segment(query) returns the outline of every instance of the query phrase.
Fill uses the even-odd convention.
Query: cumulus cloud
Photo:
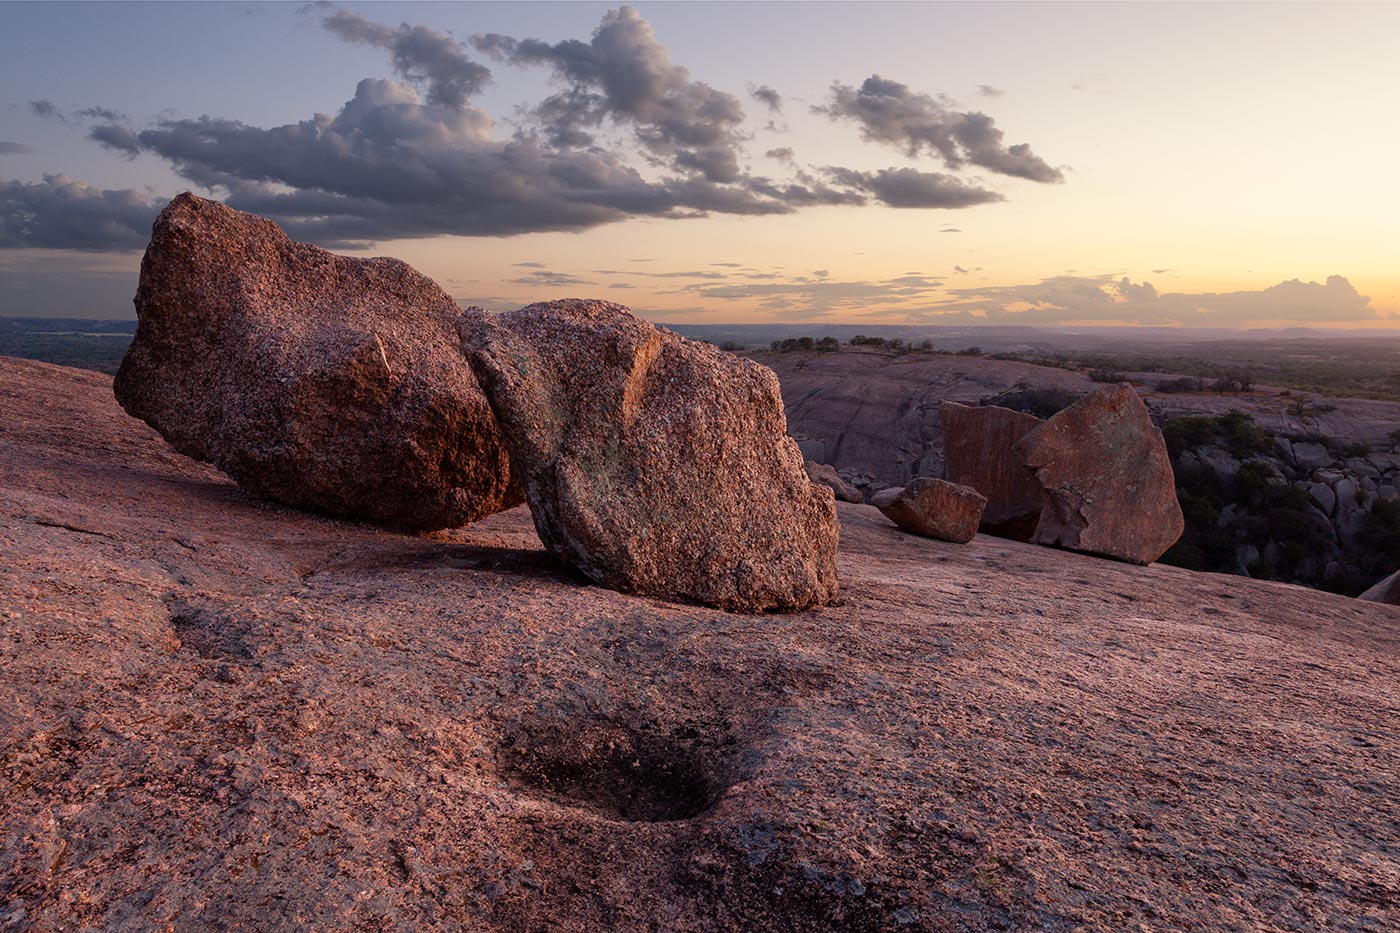
[[[216,116],[164,118],[140,127],[108,108],[90,107],[67,114],[47,99],[30,102],[32,112],[71,124],[96,119],[87,137],[120,157],[155,154],[186,180],[232,206],[277,219],[293,237],[332,246],[436,235],[504,236],[542,231],[579,231],[634,217],[693,218],[715,213],[743,215],[785,214],[818,205],[960,208],[1000,200],[1002,195],[948,175],[903,168],[863,172],[839,167],[803,171],[790,147],[769,150],[787,177],[760,176],[743,167],[748,158],[744,107],[736,96],[695,79],[672,59],[647,22],[630,6],[607,13],[589,40],[556,41],[477,34],[467,43],[425,26],[380,24],[358,14],[324,5],[313,8],[329,35],[387,51],[396,78],[364,78],[339,110],[268,128]],[[132,205],[149,205],[149,195],[128,190],[82,201],[90,210],[106,203],[112,212],[103,234],[88,235],[68,226],[72,204],[22,187],[28,201],[12,196],[0,221],[12,230],[73,230],[75,247],[124,249]],[[525,123],[503,138],[492,115],[472,101],[493,75],[473,54],[515,66],[548,68],[561,89],[525,110]],[[1030,174],[1039,161],[1024,147],[1000,147],[1000,132],[982,114],[951,114],[947,161],[980,165],[1007,174]],[[883,140],[868,112],[873,97],[894,95],[927,115],[943,105],[874,77],[832,106],[865,121],[869,138]],[[781,96],[763,84],[749,92],[763,106],[781,106]],[[16,246],[38,234],[10,233],[3,245]],[[50,208],[61,213],[51,225],[37,216]],[[906,134],[919,132],[910,118]]]
[[[448,107],[462,107],[491,81],[491,72],[489,68],[471,59],[462,43],[445,34],[420,25],[401,24],[397,27],[388,27],[346,10],[334,10],[323,19],[323,27],[345,41],[379,47],[390,52],[395,71],[408,82],[427,88],[427,102]]]
[[[991,117],[979,112],[962,112],[950,109],[945,101],[912,90],[906,85],[873,74],[857,88],[835,82],[828,104],[816,109],[834,119],[857,122],[865,139],[897,146],[912,157],[925,153],[938,156],[950,169],[972,164],[997,173],[1046,183],[1063,181],[1063,174],[1033,153],[1028,144],[1003,145],[1004,136]]]
[[[737,97],[691,78],[687,69],[671,62],[669,53],[637,10],[625,6],[606,14],[589,42],[567,40],[552,44],[535,39],[519,39],[493,34],[473,37],[476,48],[514,65],[547,65],[566,86],[565,90],[546,99],[534,111],[554,144],[564,146],[591,146],[595,141],[594,131],[606,121],[632,126],[637,141],[651,156],[674,170],[699,173],[712,182],[730,182],[739,178],[740,125],[746,116]]]
[[[45,247],[84,250],[129,250],[142,248],[149,238],[152,224],[163,202],[137,191],[98,189],[61,174],[46,174],[41,183],[0,182],[0,248]]]
[[[926,322],[972,322],[988,324],[1054,325],[1075,322],[1127,322],[1137,324],[1233,327],[1284,322],[1332,323],[1370,321],[1379,318],[1368,297],[1359,294],[1345,277],[1333,275],[1323,283],[1293,279],[1263,289],[1218,293],[1159,292],[1150,282],[1135,283],[1126,277],[1066,275],[1048,278],[1034,284],[949,290],[950,297],[917,315]]]
[[[0,155],[19,154],[28,154],[37,151],[31,146],[16,142],[0,141]]]

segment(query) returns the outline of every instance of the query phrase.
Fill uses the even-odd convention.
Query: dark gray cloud
[[[375,46],[390,52],[395,71],[407,81],[426,88],[428,103],[450,107],[462,107],[491,81],[491,72],[489,68],[471,59],[462,43],[445,34],[426,27],[402,24],[397,27],[389,27],[345,10],[334,10],[324,17],[323,26],[344,41]]]
[[[795,161],[795,153],[792,147],[780,147],[768,150],[764,154],[769,158],[774,159],[780,162],[791,164]]]
[[[978,85],[977,92],[979,96],[994,98],[1003,96],[1005,92],[1004,90],[990,85],[983,84]]]
[[[32,113],[42,118],[49,119],[56,119],[67,123],[67,117],[53,102],[46,100],[34,100],[29,102],[29,107]]]
[[[116,152],[129,158],[133,158],[140,152],[141,146],[137,133],[125,126],[114,123],[108,123],[93,127],[88,133],[88,137],[111,151]]]
[[[109,122],[124,121],[128,119],[126,114],[103,107],[90,107],[77,110],[74,115],[79,118],[97,119]]]
[[[127,115],[108,108],[97,106],[79,109],[69,114],[65,112],[51,101],[47,100],[30,101],[29,106],[32,113],[42,118],[53,119],[68,125],[80,124],[87,119],[98,119],[110,122],[123,121],[127,119]]]
[[[915,314],[925,322],[1048,325],[1085,321],[1164,325],[1239,327],[1257,323],[1312,322],[1327,323],[1373,321],[1379,318],[1368,297],[1360,295],[1345,277],[1332,275],[1324,283],[1289,280],[1264,289],[1217,293],[1162,293],[1148,282],[1136,283],[1125,277],[1060,275],[1027,285],[950,289],[949,298]]]
[[[865,172],[830,166],[826,171],[831,178],[841,185],[869,192],[882,203],[895,208],[958,208],[1005,200],[1000,194],[962,181],[946,174],[921,172],[911,168],[885,169],[874,172]]]
[[[19,154],[29,154],[37,151],[31,146],[25,144],[14,142],[0,141],[0,155]]]
[[[47,174],[41,183],[0,182],[0,248],[43,247],[83,250],[130,250],[143,248],[149,238],[152,224],[163,202],[137,191],[98,189],[63,175]]]
[[[754,100],[764,105],[770,112],[777,113],[781,112],[783,104],[783,98],[777,91],[768,85],[749,86],[749,94]]]
[[[540,262],[531,261],[511,264],[515,267],[538,269],[542,269],[547,268],[545,264]]]
[[[341,109],[270,129],[216,116],[162,119],[136,128],[117,112],[96,106],[66,114],[50,101],[32,101],[33,112],[69,123],[100,119],[87,136],[127,159],[141,153],[155,154],[188,182],[235,207],[274,218],[294,237],[335,247],[399,238],[444,235],[502,236],[544,231],[579,231],[635,217],[693,218],[715,213],[746,215],[787,214],[810,206],[882,204],[908,208],[963,208],[1002,199],[996,193],[945,175],[908,169],[803,171],[789,147],[768,153],[786,165],[787,178],[754,175],[740,166],[747,158],[744,108],[736,97],[692,78],[657,40],[650,25],[630,6],[608,13],[588,41],[547,42],[494,35],[472,37],[476,52],[514,65],[547,67],[563,88],[526,112],[529,119],[508,138],[498,138],[495,118],[471,102],[492,75],[460,40],[422,26],[385,26],[344,10],[315,6],[330,35],[387,51],[401,80],[365,78]],[[76,248],[124,248],[133,205],[150,205],[150,195],[128,190],[81,199],[84,211],[107,205],[113,215],[91,235],[68,224],[75,207],[39,186],[7,201],[0,222],[12,231],[72,230]],[[981,163],[1011,173],[1032,159],[1018,147],[999,149],[1000,133],[981,114],[964,114],[953,138]],[[10,233],[3,245],[21,245],[38,233]],[[942,106],[903,89],[912,106]],[[59,213],[52,224],[39,215],[47,209]]]
[[[859,125],[865,139],[897,146],[913,157],[925,153],[939,156],[948,167],[957,168],[971,164],[1002,174],[1042,182],[1063,181],[1063,174],[1033,153],[1028,144],[1003,145],[1004,135],[989,116],[979,112],[962,112],[950,109],[944,101],[912,90],[903,84],[873,74],[858,88],[838,83],[833,84],[831,98],[824,107],[814,108],[836,120],[851,120]]]

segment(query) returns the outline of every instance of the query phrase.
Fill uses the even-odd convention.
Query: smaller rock
[[[1316,469],[1330,465],[1334,459],[1326,447],[1319,443],[1306,441],[1292,443],[1292,450],[1295,464],[1301,469],[1307,470]]]
[[[1240,568],[1248,573],[1249,568],[1259,562],[1260,558],[1260,553],[1257,547],[1251,544],[1244,544],[1237,547],[1236,552],[1237,560]]]
[[[1319,509],[1326,515],[1331,515],[1336,502],[1336,496],[1332,489],[1324,483],[1315,483],[1308,490],[1309,494],[1316,503]]]
[[[986,497],[970,487],[930,477],[917,477],[904,487],[882,490],[871,498],[871,504],[906,531],[923,536],[958,543],[968,543],[975,536],[987,501]]]
[[[859,504],[864,503],[864,497],[858,489],[843,480],[837,472],[834,467],[809,460],[803,465],[811,482],[830,487],[838,500]]]
[[[1348,477],[1338,482],[1334,488],[1337,504],[1338,513],[1354,511],[1359,505],[1358,492],[1359,487],[1355,480]]]
[[[1393,501],[1400,498],[1400,492],[1393,485],[1383,485],[1378,487],[1377,492],[1378,498],[1384,501]]]

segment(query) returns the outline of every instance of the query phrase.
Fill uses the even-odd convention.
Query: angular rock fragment
[[[420,530],[457,526],[520,502],[493,414],[457,342],[458,306],[438,286],[397,259],[350,259],[290,240],[274,223],[186,193],[173,200],[158,217],[144,258],[135,303],[140,325],[115,381],[115,394],[125,410],[156,428],[179,452],[216,465],[254,495],[301,507]]]
[[[1039,519],[1042,501],[1041,488],[1034,471],[1027,467],[1013,449],[1016,442],[1043,423],[1041,419],[1029,414],[995,406],[974,407],[946,401],[940,405],[947,479],[951,482],[971,487],[987,498],[980,529],[987,534],[1024,541],[1029,540]]]
[[[806,461],[804,465],[807,475],[812,482],[827,486],[832,489],[837,499],[843,501],[858,504],[864,503],[864,498],[859,489],[845,482],[832,466],[811,461]]]
[[[917,477],[904,487],[882,490],[871,498],[871,504],[906,531],[923,536],[958,543],[967,543],[974,538],[988,500],[975,489],[936,478]]]
[[[1169,457],[1161,432],[1152,424],[1147,408],[1130,384],[1089,395],[1044,422],[1013,445],[1016,453],[1036,474],[1044,493],[1041,515],[1031,541],[1145,564],[1155,560],[1180,538],[1184,525]]]
[[[656,328],[619,305],[598,301],[567,300],[533,305],[488,321],[463,320],[462,341],[500,422],[542,540],[555,554],[601,584],[616,589],[746,611],[804,608],[828,603],[837,591],[835,562],[838,528],[831,491],[808,480],[797,444],[788,437],[777,379],[766,367]]]

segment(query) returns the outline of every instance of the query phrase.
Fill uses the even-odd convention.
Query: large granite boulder
[[[1041,515],[1031,541],[1145,564],[1155,560],[1181,536],[1184,526],[1167,449],[1160,431],[1152,424],[1147,408],[1131,385],[1125,384],[1087,396],[1061,411],[1015,443],[1015,452],[1035,473],[1043,491]]]
[[[797,445],[787,435],[777,379],[766,367],[650,325],[620,305],[599,301],[568,300],[532,305],[489,321],[463,320],[462,342],[496,413],[542,540],[555,554],[601,584],[616,589],[746,611],[801,609],[830,602],[837,590],[835,563],[838,529],[832,492],[809,481]]]
[[[917,477],[904,487],[881,490],[872,497],[871,504],[903,529],[919,535],[957,543],[966,543],[975,538],[987,499],[975,489],[936,478]]]
[[[161,211],[143,261],[135,303],[140,325],[115,381],[115,394],[125,410],[154,427],[181,453],[214,464],[255,495],[299,507],[420,530],[457,526],[520,502],[493,414],[458,344],[456,322],[462,311],[436,284],[395,258],[352,259],[292,241],[271,221],[184,193]]]
[[[811,481],[831,488],[838,500],[859,504],[864,503],[864,498],[859,489],[846,482],[837,472],[834,467],[808,460],[804,465],[807,475]]]
[[[1029,414],[995,406],[971,406],[945,401],[940,405],[947,479],[951,482],[971,487],[986,497],[986,507],[982,514],[981,529],[984,533],[1024,541],[1031,539],[1039,519],[1042,502],[1041,488],[1034,471],[1025,465],[1013,449],[1016,442],[1043,423],[1041,419]]]

